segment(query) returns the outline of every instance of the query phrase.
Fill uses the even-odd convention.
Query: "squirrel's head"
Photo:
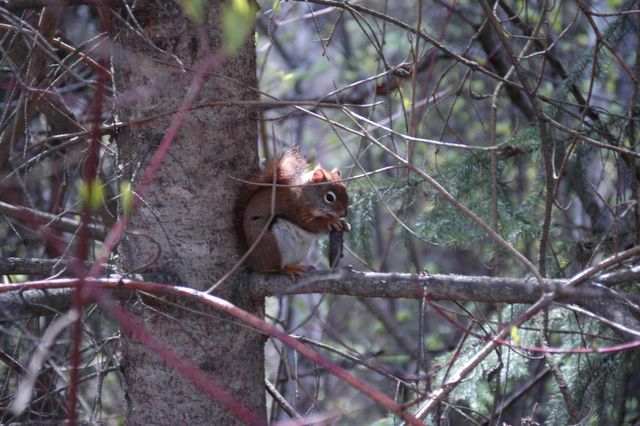
[[[347,210],[349,203],[349,199],[345,183],[341,180],[341,174],[339,170],[328,171],[318,166],[312,173],[309,182],[313,184],[308,188],[313,195],[311,200],[314,208],[318,216],[324,216],[328,215],[338,219],[347,215]]]

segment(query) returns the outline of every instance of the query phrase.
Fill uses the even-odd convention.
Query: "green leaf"
[[[127,181],[120,182],[120,202],[122,207],[122,211],[125,217],[130,218],[133,211],[133,194],[131,182]]]
[[[88,206],[91,211],[95,211],[104,204],[104,196],[103,187],[102,183],[98,177],[88,184],[83,180],[79,182],[78,187],[79,196],[85,206]]]
[[[249,0],[231,0],[230,3],[226,3],[222,5],[222,19],[223,41],[224,48],[226,52],[232,54],[239,50],[245,42],[250,33],[253,31],[257,10],[255,3]]]
[[[180,3],[186,15],[195,23],[199,25],[203,24],[205,16],[205,10],[206,0],[180,0]]]
[[[521,338],[519,330],[517,327],[512,327],[510,331],[511,338],[514,343],[514,344],[519,345],[521,341]]]
[[[279,12],[281,8],[281,0],[273,0],[272,9],[272,10],[274,14]]]

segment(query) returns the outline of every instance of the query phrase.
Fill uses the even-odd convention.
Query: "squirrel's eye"
[[[335,194],[333,191],[329,191],[325,194],[324,199],[324,201],[328,203],[332,203],[335,202],[336,198]]]

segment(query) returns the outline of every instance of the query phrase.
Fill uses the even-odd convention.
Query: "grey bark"
[[[17,275],[15,274],[52,276],[67,273],[72,273],[71,268],[72,260],[62,258],[54,259],[32,258],[4,257],[0,257],[0,275]],[[103,265],[104,270],[110,273],[116,273],[115,269],[109,265]],[[86,262],[84,266],[88,269],[92,266],[92,262]]]
[[[257,167],[256,123],[252,110],[229,102],[227,106],[190,111],[130,226],[138,231],[138,235],[127,235],[120,245],[119,252],[123,270],[132,270],[159,256],[142,272],[143,278],[175,284],[186,284],[202,291],[229,270],[240,256],[234,226],[234,201],[239,191],[239,184],[228,176],[248,179]],[[219,15],[220,1],[208,3],[204,26],[200,29],[185,17],[177,3],[156,0],[139,3],[132,16],[124,11],[125,21],[117,22],[113,61],[117,108],[121,117],[131,120],[178,111],[194,72],[202,62],[203,51],[217,52],[221,46]],[[138,299],[129,302],[129,308],[141,324],[181,357],[196,365],[216,383],[232,393],[236,400],[260,419],[265,419],[263,337],[214,312],[213,318],[163,304],[152,307]],[[127,423],[131,425],[215,424],[226,425],[240,424],[240,420],[225,407],[209,398],[132,336],[123,333],[123,374],[126,379]],[[255,42],[250,38],[238,54],[218,63],[199,91],[196,102],[256,100]],[[125,178],[138,185],[172,118],[170,113],[138,126],[127,128],[118,137],[119,160],[124,167]],[[216,294],[252,313],[263,316],[264,298],[252,299],[240,290],[242,283],[232,278]]]
[[[595,312],[603,316],[633,329],[640,329],[633,313],[622,319],[621,313],[639,312],[640,296],[615,290],[615,285],[637,281],[640,277],[640,265],[597,276],[592,280],[576,287],[567,286],[568,280],[558,279],[546,279],[542,288],[534,279],[451,275],[415,275],[403,273],[376,273],[355,271],[345,267],[337,271],[316,271],[295,281],[283,274],[243,274],[251,284],[241,286],[243,292],[255,300],[268,296],[321,293],[361,297],[406,298],[416,299],[424,296],[434,300],[442,300],[533,304],[543,296],[543,288],[554,290],[554,301],[561,303],[574,303],[592,308],[600,306]],[[46,290],[26,289],[15,283],[13,291],[3,290],[0,294],[0,321],[9,321],[19,316],[39,315],[55,309],[60,311],[68,308],[70,302],[68,288],[72,285],[68,279],[46,281]],[[136,281],[117,276],[112,278],[97,278],[107,287],[116,289],[111,296],[123,300],[129,297]]]

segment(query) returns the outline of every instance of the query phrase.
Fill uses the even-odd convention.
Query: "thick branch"
[[[364,297],[397,298],[419,298],[424,295],[434,300],[468,301],[516,304],[531,304],[539,300],[544,292],[533,278],[501,278],[478,276],[444,275],[415,275],[404,273],[372,273],[343,268],[337,272],[325,271],[316,271],[304,278],[295,281],[285,275],[253,274],[250,287],[246,289],[256,298],[289,294],[304,294],[317,293]],[[42,290],[30,290],[19,293],[20,283],[0,287],[0,316],[0,320],[7,320],[13,317],[29,315],[36,316],[47,312],[45,305],[57,310],[68,309],[70,299],[67,292],[52,292],[51,289],[60,288],[59,280],[51,280],[49,286],[44,282],[39,288],[47,288],[46,297]],[[640,295],[615,292],[605,287],[586,283],[578,287],[565,286],[569,280],[555,279],[545,279],[544,284],[555,293],[554,302],[569,303],[594,300],[623,300],[640,304]],[[640,280],[640,265],[627,270],[600,275],[595,281],[609,285]],[[7,273],[3,268],[7,265],[16,270],[10,259],[0,259],[0,274]],[[116,278],[102,278],[100,282],[119,282]],[[48,263],[56,261],[40,259],[45,271]],[[128,289],[123,285],[120,290]]]
[[[38,316],[63,312],[69,309],[72,298],[73,289],[69,288],[63,288],[59,289],[37,290],[31,290],[11,292],[0,294],[0,322],[10,321],[14,321],[19,318],[30,318]]]
[[[535,303],[542,296],[542,290],[535,279],[519,278],[501,278],[477,276],[443,275],[416,275],[405,273],[384,273],[362,272],[344,268],[335,273],[328,271],[317,271],[305,278],[294,281],[286,276],[278,275],[261,275],[261,279],[255,280],[251,291],[258,297],[294,294],[323,293],[363,297],[400,298],[419,298],[423,295],[435,300],[473,301],[499,303]],[[621,298],[608,289],[591,285],[584,285],[578,288],[570,288],[563,286],[569,280],[547,279],[543,282],[551,289],[557,291],[556,302],[571,302],[595,298]],[[636,295],[625,295],[633,300]]]

